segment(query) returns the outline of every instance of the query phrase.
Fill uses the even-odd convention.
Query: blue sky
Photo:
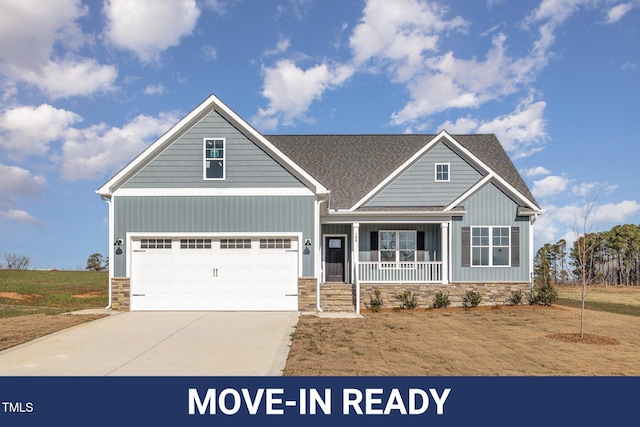
[[[535,223],[536,247],[563,238],[573,241],[575,220],[583,204],[596,200],[594,229],[610,229],[614,224],[640,223],[640,195],[637,188],[640,121],[640,0],[472,0],[461,2],[402,0],[270,0],[171,0],[47,1],[1,0],[0,9],[0,259],[6,252],[31,256],[34,268],[83,269],[91,252],[108,253],[108,206],[94,193],[106,180],[212,93],[263,133],[435,133],[444,128],[450,133],[496,133],[546,213]]]

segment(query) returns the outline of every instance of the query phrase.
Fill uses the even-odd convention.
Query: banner
[[[637,417],[635,389],[640,385],[638,377],[0,377],[0,426],[80,425],[103,426],[123,425],[202,426],[241,426],[275,423],[279,426],[338,426],[345,425],[388,426],[458,426],[466,424],[500,426],[533,426],[562,424],[579,425],[622,425]]]

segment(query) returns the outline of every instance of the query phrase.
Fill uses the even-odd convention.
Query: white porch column
[[[449,284],[449,223],[444,221],[441,225],[441,243],[442,265],[442,284]]]
[[[352,223],[352,252],[352,257],[351,255],[352,263],[352,281],[355,286],[356,298],[356,313],[360,314],[360,294],[359,273],[358,275],[359,267],[359,223]]]

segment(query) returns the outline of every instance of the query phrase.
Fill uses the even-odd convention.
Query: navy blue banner
[[[280,425],[328,426],[361,424],[366,426],[415,425],[459,426],[469,422],[497,426],[532,426],[563,424],[567,421],[572,425],[621,425],[637,417],[636,390],[640,384],[639,377],[0,377],[0,426],[78,425],[107,426],[157,423],[161,425],[202,425],[245,426],[251,423],[276,422]]]

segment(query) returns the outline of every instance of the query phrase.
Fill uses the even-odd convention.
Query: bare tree
[[[14,253],[5,253],[4,257],[7,269],[22,270],[26,270],[31,263],[31,259],[27,256]]]
[[[578,283],[581,293],[580,339],[584,337],[585,302],[587,295],[588,285],[592,283],[596,276],[593,271],[594,257],[599,239],[597,234],[592,232],[595,223],[594,212],[597,199],[597,195],[584,203],[579,214],[574,220],[574,231],[576,239],[574,246],[574,252],[573,257],[578,269]]]

